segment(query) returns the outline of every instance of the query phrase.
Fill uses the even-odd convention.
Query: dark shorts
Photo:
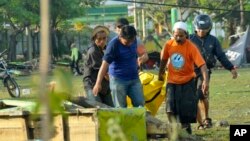
[[[196,90],[195,79],[193,79],[188,82],[184,84],[174,84],[168,83],[166,88],[167,92],[166,105],[166,112],[170,112],[178,118],[181,123],[194,123],[196,122],[197,108],[198,102],[198,98],[196,94]]]
[[[200,75],[195,78],[195,82],[197,87],[197,92],[198,98],[202,100],[208,98],[209,94],[209,90],[208,93],[207,97],[204,96],[202,90],[202,85],[203,79],[202,75]],[[210,83],[210,73],[208,74],[209,80]]]

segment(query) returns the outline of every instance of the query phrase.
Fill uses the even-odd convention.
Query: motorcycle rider
[[[232,74],[233,79],[237,78],[237,72],[235,68],[231,62],[228,59],[223,51],[223,50],[218,39],[214,36],[210,34],[210,32],[212,28],[212,21],[210,17],[208,15],[204,14],[200,14],[195,17],[194,22],[195,29],[195,33],[194,33],[190,35],[190,39],[199,49],[206,63],[208,70],[209,80],[210,82],[210,77],[212,72],[212,68],[214,68],[216,63],[216,58],[217,58],[224,68],[230,71]],[[209,91],[206,93],[202,93],[201,88],[201,83],[203,79],[203,78],[200,71],[197,67],[195,70],[197,77],[196,76],[197,91],[199,98],[198,108],[197,119],[198,125],[199,123],[198,129],[210,128],[212,125],[212,120],[209,116],[209,101],[208,99],[209,95]]]

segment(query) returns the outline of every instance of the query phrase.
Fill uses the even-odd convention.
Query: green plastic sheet
[[[99,126],[98,131],[99,129],[99,137],[100,141],[145,141],[147,140],[146,133],[146,109],[144,108],[110,108],[108,109],[98,109],[97,114]]]

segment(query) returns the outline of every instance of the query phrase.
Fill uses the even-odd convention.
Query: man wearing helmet
[[[190,40],[197,46],[201,53],[205,61],[207,66],[209,79],[211,74],[211,69],[215,67],[216,61],[215,56],[223,66],[232,73],[233,79],[237,78],[237,72],[235,68],[232,63],[228,60],[218,40],[215,36],[209,34],[212,28],[212,23],[211,19],[208,15],[204,14],[201,14],[196,16],[194,20],[195,32],[194,34],[190,35]],[[196,76],[197,92],[199,97],[198,110],[197,119],[198,125],[199,123],[198,129],[202,129],[209,128],[212,126],[212,121],[208,114],[209,112],[209,103],[208,98],[209,92],[208,90],[206,94],[201,91],[201,83],[203,79],[200,70],[196,68],[195,70],[197,77]]]
[[[176,120],[182,124],[182,128],[186,129],[187,132],[191,134],[192,132],[191,128],[190,123],[196,123],[197,107],[197,100],[195,82],[195,75],[193,63],[199,68],[204,79],[202,83],[202,88],[201,88],[204,93],[208,90],[208,82],[207,68],[205,62],[196,46],[187,38],[187,25],[183,22],[176,22],[173,28],[173,39],[168,40],[165,44],[164,48],[161,52],[161,59],[158,77],[159,77],[159,80],[164,80],[165,69],[167,65],[168,72],[166,92],[167,91],[166,107],[166,111],[168,118],[169,122],[173,122]],[[169,63],[167,63],[169,59]]]

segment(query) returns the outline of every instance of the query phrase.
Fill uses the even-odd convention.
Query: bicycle
[[[2,79],[2,83],[4,84],[4,87],[6,87],[10,96],[13,97],[19,98],[21,94],[20,89],[16,81],[11,74],[9,69],[7,68],[7,64],[4,58],[4,56],[7,52],[7,49],[4,50],[4,51],[0,53],[0,79]]]

